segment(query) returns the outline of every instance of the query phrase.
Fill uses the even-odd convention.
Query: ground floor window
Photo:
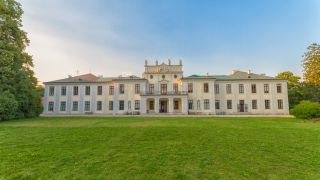
[[[113,101],[109,101],[109,111],[113,111]]]
[[[227,109],[232,109],[232,100],[227,100]]]
[[[140,101],[139,100],[135,100],[135,110],[140,110]]]
[[[265,100],[265,109],[270,109],[270,100]]]
[[[221,101],[217,100],[215,102],[215,109],[220,109],[220,102]]]
[[[66,103],[67,102],[64,101],[60,102],[60,111],[66,111]]]
[[[204,102],[204,108],[205,110],[209,110],[210,108],[210,103],[209,99],[205,99]]]
[[[178,100],[174,100],[174,110],[178,110],[179,108],[179,101]]]
[[[102,101],[97,101],[97,111],[102,111]]]
[[[189,100],[188,102],[188,106],[189,110],[192,110],[193,108],[193,100]]]
[[[124,101],[122,100],[120,101],[119,102],[119,110],[124,110]]]
[[[49,111],[53,112],[54,110],[54,102],[50,101],[48,104],[48,111]]]
[[[252,109],[257,109],[257,100],[252,100]]]
[[[154,110],[154,101],[149,101],[149,110]]]
[[[85,111],[90,111],[90,101],[85,101]]]
[[[283,100],[282,99],[278,99],[278,109],[283,109]]]
[[[78,101],[73,101],[72,110],[73,111],[78,111]]]

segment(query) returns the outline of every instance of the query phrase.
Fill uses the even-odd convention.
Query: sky
[[[183,63],[185,76],[196,74],[202,75],[208,73],[212,75],[225,74],[230,74],[232,70],[250,70],[255,73],[264,73],[273,76],[280,72],[288,70],[298,75],[302,74],[301,60],[306,48],[312,43],[320,43],[320,0],[314,0],[208,0],[78,0],[19,0],[24,11],[23,20],[23,28],[28,34],[30,44],[27,50],[33,57],[36,77],[42,82],[65,78],[69,75],[73,75],[89,73],[106,76],[131,75],[141,76],[144,70],[144,60],[148,60],[150,64],[154,64],[156,60],[167,63],[170,58],[173,64],[178,64],[180,59]]]

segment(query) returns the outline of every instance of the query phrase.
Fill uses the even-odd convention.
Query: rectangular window
[[[174,100],[174,110],[179,110],[179,101],[178,100]]]
[[[74,86],[73,89],[73,95],[76,96],[79,94],[78,86]]]
[[[97,95],[102,95],[103,91],[103,90],[102,86],[98,86],[97,89]]]
[[[209,84],[208,83],[204,83],[204,93],[208,93],[209,91]]]
[[[215,102],[215,109],[219,110],[220,108],[220,102],[221,101],[217,100]]]
[[[232,109],[232,100],[227,100],[227,109]]]
[[[277,93],[282,93],[282,88],[281,84],[277,84]]]
[[[124,102],[125,101],[121,100],[119,102],[119,110],[124,110]]]
[[[85,89],[85,95],[89,96],[90,94],[90,86],[86,86]]]
[[[89,110],[90,112],[90,101],[85,101],[85,109],[84,110],[88,112]]]
[[[73,101],[72,107],[72,111],[78,111],[78,101]]]
[[[173,89],[176,94],[178,91],[178,83],[174,83],[173,85]]]
[[[62,86],[61,89],[61,96],[66,96],[66,86]]]
[[[154,84],[149,84],[149,92],[150,94],[154,94]]]
[[[48,111],[49,111],[53,112],[54,110],[54,102],[50,101],[48,104]]]
[[[205,110],[209,110],[210,108],[210,103],[209,99],[205,99],[204,102],[204,108]]]
[[[270,109],[270,100],[265,100],[265,109]]]
[[[252,109],[257,109],[257,100],[252,100]]]
[[[97,101],[97,111],[102,111],[102,101]]]
[[[188,93],[193,93],[193,83],[188,83]]]
[[[140,110],[140,100],[135,100],[135,110]]]
[[[193,109],[193,100],[189,100],[188,103],[188,109],[191,110]]]
[[[135,94],[140,94],[140,84],[135,84]]]
[[[244,85],[243,84],[239,84],[239,92],[240,94],[244,93]]]
[[[231,94],[232,92],[231,84],[226,84],[226,92],[227,94]]]
[[[113,101],[109,101],[109,111],[113,111]]]
[[[114,95],[114,86],[109,86],[109,95]]]
[[[251,91],[252,93],[256,93],[257,92],[256,85],[257,84],[252,84],[251,87]]]
[[[154,110],[154,101],[152,100],[153,101],[149,101],[149,110]]]
[[[54,88],[55,87],[51,86],[49,88],[49,96],[54,96]]]
[[[282,99],[278,99],[278,109],[283,109],[283,100]]]
[[[269,84],[264,84],[264,93],[269,93]]]
[[[125,90],[124,84],[120,84],[119,88],[119,92],[120,94],[124,94]]]
[[[60,102],[60,111],[66,111],[66,103],[67,102],[64,101]]]
[[[161,84],[161,94],[165,94],[163,95],[167,94],[167,84]]]
[[[214,85],[215,89],[215,94],[219,94],[219,84],[216,84]]]

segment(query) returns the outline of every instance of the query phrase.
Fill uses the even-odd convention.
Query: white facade
[[[70,115],[93,114],[118,115],[133,114],[203,114],[213,115],[217,114],[222,115],[252,114],[273,115],[285,115],[289,114],[287,87],[287,81],[263,75],[255,74],[248,72],[235,71],[231,75],[213,76],[195,76],[183,77],[182,61],[176,65],[161,63],[163,64],[148,65],[147,60],[145,63],[145,71],[141,78],[137,76],[109,78],[97,77],[91,74],[88,74],[45,83],[44,108],[43,114],[47,115],[54,114]]]

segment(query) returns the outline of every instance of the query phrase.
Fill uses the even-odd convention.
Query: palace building
[[[258,115],[285,115],[289,114],[287,85],[287,81],[262,74],[255,74],[250,72],[234,71],[229,75],[205,75],[203,76],[195,75],[184,77],[182,61],[180,60],[179,64],[171,64],[170,59],[169,62],[160,64],[156,61],[155,65],[150,65],[145,61],[145,70],[141,77],[134,76],[104,77],[97,76],[90,74],[81,75],[55,81],[45,82],[44,107],[43,115],[82,115],[86,114],[103,115],[138,115],[157,114],[196,115],[200,114],[209,115],[243,115],[247,114]]]

